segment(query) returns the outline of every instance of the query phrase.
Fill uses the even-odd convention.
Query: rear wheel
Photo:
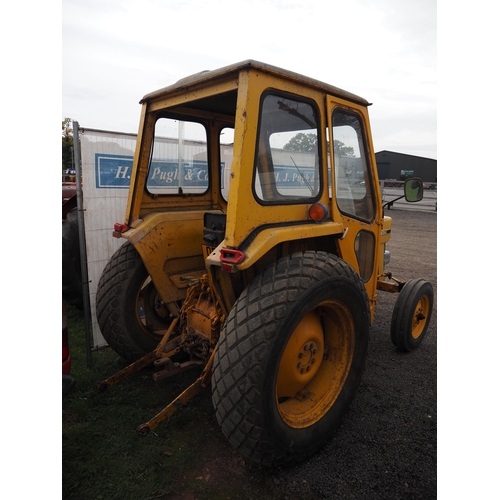
[[[332,255],[320,252],[306,252],[284,258],[257,277],[247,288],[233,306],[220,337],[214,361],[212,380],[212,396],[217,418],[225,435],[243,456],[257,463],[274,466],[301,461],[317,451],[332,435],[350,405],[359,384],[366,357],[369,334],[369,311],[368,300],[363,284],[354,270],[343,261]]]
[[[395,346],[404,351],[411,351],[417,348],[421,344],[426,332],[431,318],[434,294],[432,284],[422,279],[411,279],[406,282],[397,299],[393,312],[391,326],[391,340]]]
[[[83,311],[83,297],[81,275],[81,267],[79,241],[79,236],[78,213],[76,207],[68,212],[65,219],[62,220],[62,296],[65,301]]]
[[[172,318],[167,307],[161,300],[151,280],[139,254],[130,243],[126,242],[113,255],[106,266],[101,276],[98,286],[96,300],[96,312],[101,333],[111,347],[124,358],[131,362],[136,360],[153,350],[158,344],[162,337],[161,330],[166,330],[171,323]]]

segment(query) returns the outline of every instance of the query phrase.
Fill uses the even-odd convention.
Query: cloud
[[[436,117],[436,4],[434,0],[424,0],[418,3],[393,0],[368,1],[312,0],[308,2],[277,0],[185,0],[181,1],[133,0],[88,1],[64,0],[63,5],[63,116],[73,113],[82,126],[131,132],[136,130],[139,111],[138,102],[144,94],[171,84],[183,77],[207,69],[213,69],[250,58],[295,71],[356,93],[374,103],[372,129],[383,130],[385,148],[407,152],[421,136],[425,156],[436,157],[435,121]],[[421,115],[426,115],[429,128],[423,131]],[[407,138],[401,136],[401,130],[408,130]]]

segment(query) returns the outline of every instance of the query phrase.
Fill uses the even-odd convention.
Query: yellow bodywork
[[[193,210],[193,211],[169,212],[154,212],[145,215],[143,220],[138,223],[136,228],[129,230],[125,236],[135,247],[141,256],[147,270],[152,279],[159,294],[165,303],[172,303],[184,299],[188,285],[187,276],[199,278],[206,272],[204,258],[202,251],[203,239],[203,218],[206,211]]]
[[[323,238],[319,249],[335,252],[359,272],[360,266],[355,247],[356,234],[361,230],[372,232],[374,244],[369,257],[374,269],[365,283],[371,306],[372,320],[376,301],[377,280],[383,280],[383,247],[390,235],[385,226],[389,223],[382,216],[381,200],[366,101],[359,97],[326,84],[251,60],[212,72],[204,72],[182,80],[176,84],[147,95],[142,101],[142,113],[125,221],[131,229],[123,234],[137,249],[163,301],[171,303],[185,298],[186,282],[180,279],[187,275],[199,276],[208,269],[211,278],[218,274],[213,268],[220,266],[219,251],[212,252],[206,260],[203,251],[203,216],[212,211],[226,214],[225,239],[220,246],[240,250],[246,255],[244,261],[232,269],[240,274],[244,284],[259,265],[287,252],[315,247],[314,239]],[[257,140],[260,100],[268,88],[309,99],[320,112],[318,117],[320,129],[332,135],[330,116],[334,108],[349,109],[356,113],[363,123],[370,171],[375,212],[372,222],[359,221],[342,213],[327,189],[323,189],[317,202],[328,206],[330,217],[322,223],[311,222],[308,214],[311,203],[268,206],[258,202],[251,188]],[[212,181],[206,193],[198,196],[154,196],[145,189],[155,120],[166,113],[184,118],[196,116],[205,121],[208,129],[209,165]],[[226,202],[218,190],[220,180],[218,135],[214,133],[224,125],[234,126],[234,154],[231,168],[229,197]],[[222,93],[238,92],[234,116],[200,110],[188,104]],[[329,164],[334,163],[333,154],[326,149],[327,139],[322,137],[319,165],[324,179],[328,177]],[[234,280],[223,279],[216,286],[226,311],[231,307],[228,297],[236,297],[238,290],[225,290]]]
[[[352,266],[362,278],[369,299],[371,320],[373,321],[378,289],[395,291],[395,285],[387,283],[384,268],[384,248],[390,237],[391,219],[383,216],[381,197],[366,100],[330,85],[284,70],[253,61],[246,61],[219,70],[199,73],[144,97],[124,225],[129,228],[117,235],[128,240],[138,252],[161,300],[174,317],[183,316],[181,342],[191,335],[205,337],[214,348],[224,318],[246,285],[268,265],[293,252],[313,250],[335,254]],[[317,177],[321,182],[316,193],[311,186],[311,195],[293,203],[265,202],[255,194],[255,166],[260,156],[263,162],[263,180],[268,173],[260,131],[260,111],[264,97],[271,92],[304,102],[316,112],[318,136]],[[294,402],[281,406],[282,417],[291,427],[307,426],[322,417],[336,396],[329,393],[329,381],[333,376],[341,380],[348,376],[353,345],[353,322],[348,312],[335,302],[326,302],[324,306],[336,320],[325,326],[325,339],[316,315],[306,316],[295,331],[283,355],[277,386],[277,397],[292,395],[311,381],[319,400]],[[163,117],[178,120],[197,120],[207,131],[206,160],[210,182],[203,193],[187,194],[181,189],[167,194],[156,194],[146,188],[152,155],[156,121]],[[370,211],[357,217],[340,208],[336,198],[335,169],[340,161],[331,144],[335,133],[333,121],[336,112],[355,117],[365,156],[365,174],[358,186],[366,192]],[[227,196],[220,189],[223,182],[220,135],[225,126],[234,129],[233,156],[229,174],[230,186]],[[213,246],[204,241],[205,219],[208,213],[224,219],[224,238]],[[207,352],[205,370],[196,387],[185,392],[181,402],[206,383],[213,355]],[[324,350],[323,341],[336,351],[339,359],[317,359],[311,352]],[[316,223],[308,216],[312,203],[321,206],[327,216]],[[201,282],[206,283],[204,296],[188,295],[191,286]],[[233,252],[238,259],[233,263],[221,262],[221,249]],[[170,404],[148,429],[174,410]],[[305,353],[310,357],[303,365],[296,360]],[[162,356],[160,352],[145,359],[144,364]],[[290,114],[300,114],[291,107]]]

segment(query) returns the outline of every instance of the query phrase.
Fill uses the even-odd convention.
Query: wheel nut
[[[304,355],[301,351],[301,354],[300,352],[298,356],[299,358],[299,359],[304,357]]]
[[[308,373],[310,371],[311,367],[309,364],[306,369]]]

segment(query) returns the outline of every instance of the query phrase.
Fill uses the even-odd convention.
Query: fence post
[[[83,201],[82,180],[81,155],[79,136],[79,123],[73,120],[74,157],[76,178],[77,194],[77,208],[78,220],[81,272],[81,276],[83,299],[83,308],[85,327],[86,345],[87,363],[87,367],[90,368],[92,364],[91,354],[92,348],[91,337],[92,339],[92,327],[88,275],[84,215]]]

